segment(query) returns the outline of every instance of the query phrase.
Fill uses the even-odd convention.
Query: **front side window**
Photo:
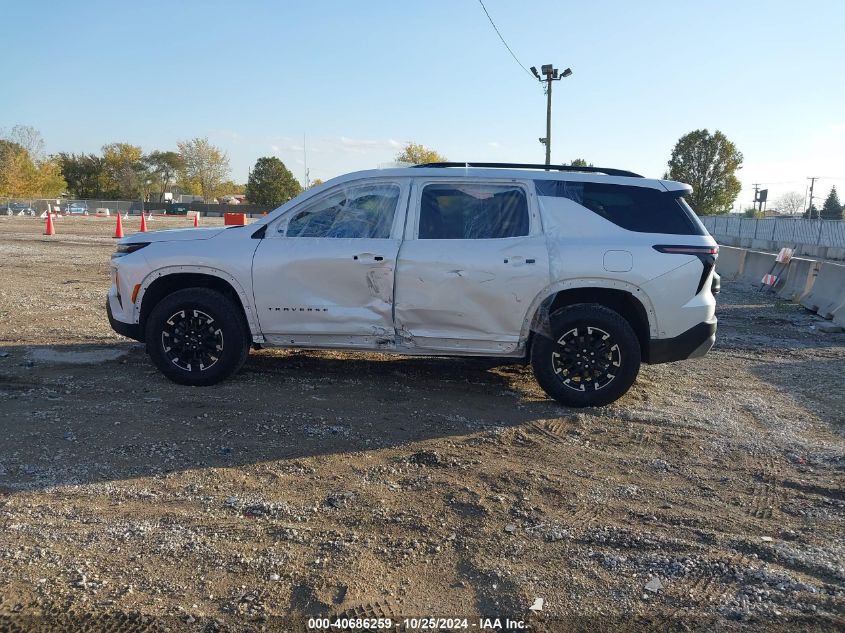
[[[526,196],[522,188],[514,185],[484,184],[430,184],[422,190],[419,223],[419,239],[497,239],[529,235],[529,216]]]
[[[400,187],[392,184],[374,184],[343,187],[293,215],[287,226],[286,237],[350,238],[368,238],[385,239],[389,238],[400,193]]]

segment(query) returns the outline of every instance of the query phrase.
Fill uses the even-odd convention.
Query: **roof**
[[[567,166],[551,166],[549,170],[543,165],[510,166],[513,164],[495,164],[503,167],[483,167],[491,163],[458,163],[418,165],[403,167],[392,167],[354,172],[342,175],[325,182],[314,190],[321,190],[340,183],[369,178],[411,177],[440,178],[470,178],[506,180],[566,180],[580,182],[596,182],[653,188],[668,191],[692,191],[692,187],[686,184],[667,180],[645,178],[632,172],[607,168],[571,168]]]

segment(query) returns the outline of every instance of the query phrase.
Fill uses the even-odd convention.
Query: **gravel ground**
[[[238,376],[210,389],[178,387],[155,372],[140,346],[111,333],[103,310],[113,220],[71,217],[57,222],[58,236],[46,239],[37,219],[0,218],[0,630],[300,630],[309,616],[464,617],[479,630],[479,617],[521,619],[534,630],[841,630],[845,625],[845,335],[818,332],[818,317],[745,285],[725,284],[720,296],[718,345],[704,360],[645,367],[626,397],[604,409],[569,410],[547,399],[524,365],[475,360],[401,358],[384,355],[265,350],[253,353]],[[152,221],[154,228],[188,225],[182,218]]]

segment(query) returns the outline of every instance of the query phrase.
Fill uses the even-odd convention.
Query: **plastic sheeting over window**
[[[484,184],[475,185],[445,184],[432,184],[425,187],[422,192],[419,225],[419,239],[493,239],[526,236],[529,231],[529,217],[526,197],[522,188],[510,185]]]
[[[334,191],[307,208],[295,214],[288,223],[286,237],[355,238],[368,238],[385,239],[389,238],[400,193],[400,186],[389,184],[376,184],[347,187]]]
[[[685,235],[703,235],[707,233],[696,219],[691,209],[677,196],[677,192],[666,192],[648,187],[585,182],[550,180],[535,180],[538,196],[566,198],[581,205],[620,227],[629,230],[639,232]]]

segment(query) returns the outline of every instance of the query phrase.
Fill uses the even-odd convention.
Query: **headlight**
[[[137,242],[135,243],[123,244],[119,244],[115,253],[113,253],[112,257],[119,257],[128,254],[132,253],[145,247],[149,245],[149,243],[141,242]]]

